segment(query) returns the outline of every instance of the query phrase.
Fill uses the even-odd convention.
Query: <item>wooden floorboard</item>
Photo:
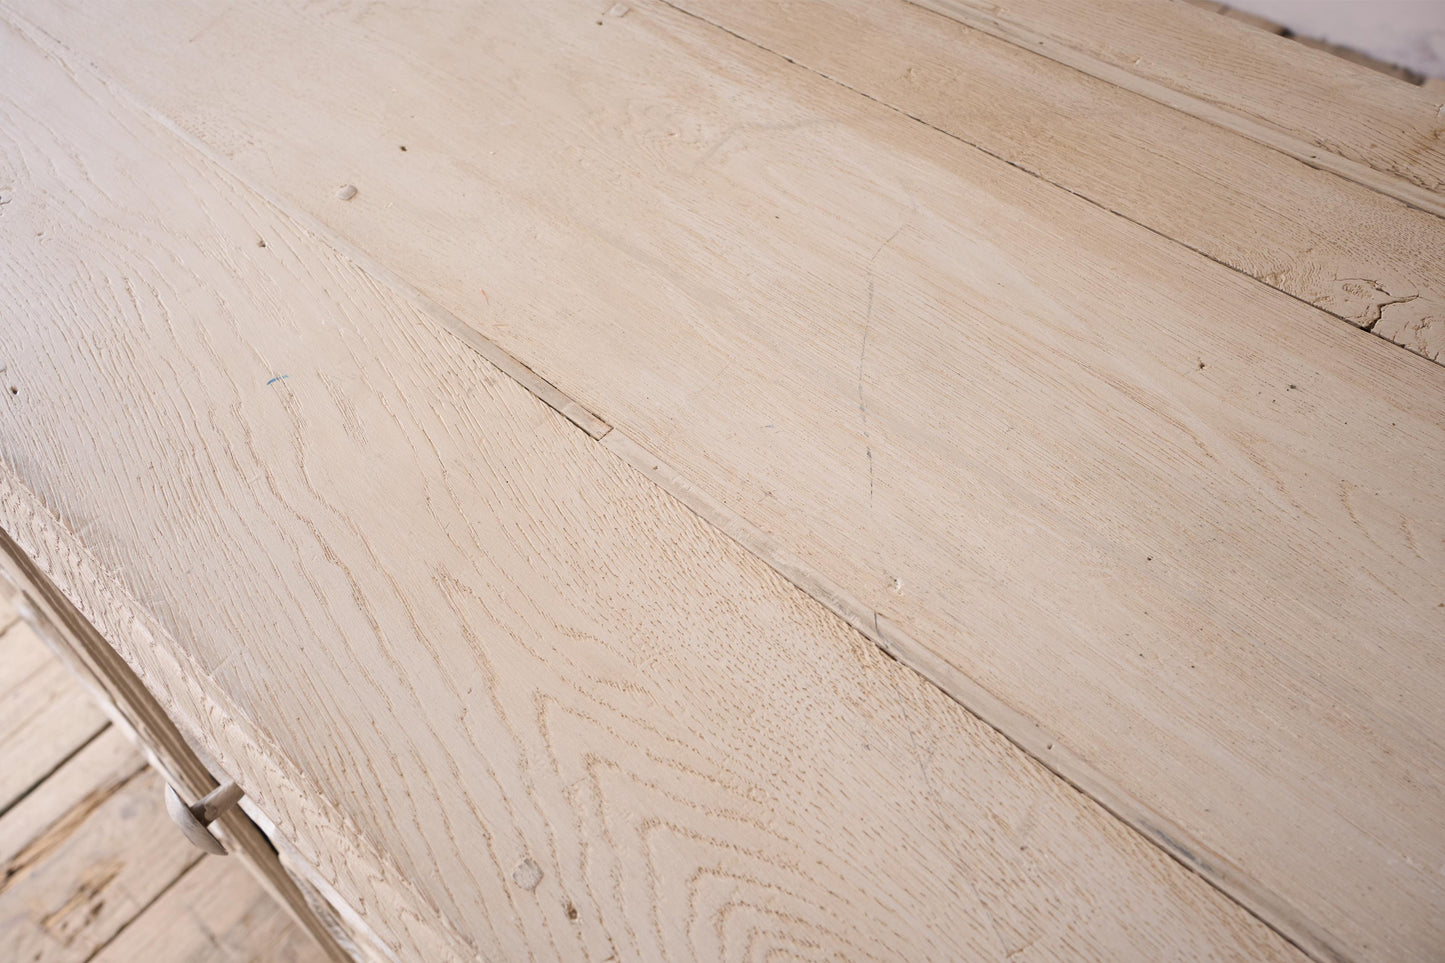
[[[136,776],[145,765],[137,750],[118,728],[108,727],[65,762],[0,818],[0,860],[6,880],[43,858],[122,785]]]
[[[0,767],[0,815],[4,814],[69,757],[97,736],[108,722],[83,687],[54,657],[29,627],[22,623],[12,626],[0,640],[6,674],[15,681],[7,684],[8,689],[0,698],[0,754],[7,763]]]
[[[14,706],[25,697],[19,693],[28,691],[26,685],[35,675],[54,661],[45,647],[35,636],[19,630],[11,632],[18,618],[14,613],[12,606],[0,598],[0,616],[6,625],[0,631],[0,664],[5,665],[5,674],[0,677],[0,703]],[[7,729],[18,725],[19,721],[13,709],[6,713],[9,722],[5,724]]]
[[[0,931],[18,959],[33,963],[64,963],[87,960],[201,856],[177,832],[160,804],[162,784],[158,775],[144,770],[103,799],[79,825],[57,827],[68,834],[52,843],[36,841],[48,850],[41,858],[21,866],[0,888]]]
[[[95,963],[242,963],[321,963],[327,959],[322,951],[269,896],[238,861],[224,859],[202,859],[92,958]]]
[[[74,63],[57,63],[9,29],[0,34],[0,153],[17,173],[6,213],[22,236],[45,236],[0,265],[0,287],[35,325],[0,332],[17,392],[0,414],[6,444],[0,522],[110,640],[173,714],[403,959],[845,957],[859,959],[1301,960],[1283,939],[844,624],[435,323],[423,310],[274,208]],[[83,539],[59,519],[88,519]]]
[[[1433,788],[1444,777],[1440,577],[1445,562],[1445,371],[1271,288],[669,6],[642,1],[600,21],[584,3],[432,3],[417,9],[232,6],[219,21],[206,3],[174,3],[164,18],[11,0],[71,50],[202,145],[210,157],[329,233],[365,266],[419,288],[457,323],[493,340],[612,427],[604,442],[872,637],[1185,862],[1324,957],[1425,956],[1445,938],[1445,837]],[[291,392],[308,357],[264,355]],[[83,462],[44,483],[68,491]],[[109,515],[101,498],[78,517]]]

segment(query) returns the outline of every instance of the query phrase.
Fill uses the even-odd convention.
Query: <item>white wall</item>
[[[1228,5],[1266,18],[1287,27],[1296,34],[1315,38],[1358,50],[1380,60],[1406,67],[1428,77],[1445,77],[1445,0],[1224,0]]]

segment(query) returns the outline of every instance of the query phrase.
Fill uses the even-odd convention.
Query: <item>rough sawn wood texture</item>
[[[5,218],[26,239],[3,269],[7,303],[32,321],[0,329],[13,392],[2,412],[6,468],[0,518],[129,659],[155,693],[405,958],[755,958],[769,954],[880,959],[1298,959],[1279,937],[853,631],[395,295],[89,78],[68,70],[5,30],[2,158],[14,178]]]
[[[1254,127],[1224,125],[1225,168],[1269,171],[1322,216],[1367,212],[1362,238],[1337,234],[1316,255],[1282,216],[1234,195],[1209,209],[1220,228],[996,135],[992,151],[973,148],[957,117],[916,120],[934,109],[927,90],[904,99],[854,57],[847,79],[816,72],[836,52],[821,29],[804,50],[703,2],[298,4],[174,2],[163,10],[10,0],[11,19],[93,86],[92,64],[137,140],[245,210],[290,210],[285,229],[198,222],[147,185],[103,192],[126,227],[95,247],[133,249],[116,238],[148,224],[142,265],[67,281],[42,255],[16,292],[128,306],[125,326],[4,333],[47,376],[85,395],[7,426],[5,456],[21,486],[10,511],[69,591],[84,591],[61,562],[90,554],[136,601],[92,600],[88,612],[212,749],[256,783],[306,857],[364,907],[395,906],[375,927],[421,953],[583,946],[604,958],[613,939],[659,955],[743,953],[756,934],[812,933],[809,952],[1143,954],[1171,909],[1082,915],[1151,921],[1124,939],[1074,935],[1078,904],[1121,889],[1051,881],[1036,892],[987,890],[1015,877],[1002,863],[962,884],[949,795],[976,761],[922,707],[938,696],[758,567],[760,558],[1317,959],[1428,959],[1442,940],[1441,572],[1445,572],[1445,371],[1348,323],[1400,309],[1346,285],[1391,270],[1420,286],[1428,318],[1438,264],[1420,251],[1439,233],[1419,183],[1360,159],[1307,173],[1298,151]],[[709,822],[687,836],[756,856],[786,852],[797,901],[745,900],[751,923],[703,930],[658,909],[702,863],[632,863],[656,824],[618,829],[587,779],[608,759],[630,791],[733,814],[732,799],[768,799],[757,844]],[[971,910],[950,923],[896,914],[884,893],[965,893],[1025,920],[1060,898],[1070,934],[1040,943],[1024,922],[993,940]],[[1075,79],[1069,91],[1116,114],[1143,98],[1138,136],[1211,137],[1201,114],[1151,88]],[[890,752],[919,748],[924,767],[878,769],[798,721],[858,707],[893,718]],[[586,732],[625,733],[568,763],[549,734],[554,706]],[[356,800],[356,770],[395,777],[417,809]],[[637,765],[662,759],[691,775],[678,786],[636,788]],[[1209,173],[1172,155],[1140,171],[1166,171],[1201,198]],[[931,51],[959,25],[932,13],[909,20]],[[1235,954],[1191,929],[1163,955]],[[55,463],[39,457],[43,432],[84,432]],[[98,135],[54,154],[101,171]],[[732,896],[696,895],[686,913],[729,915]],[[822,825],[889,825],[857,845]],[[1305,267],[1276,271],[1260,251],[1294,251]],[[1395,224],[1426,241],[1370,245]],[[289,711],[312,707],[310,731],[286,731]],[[508,732],[505,762],[474,734]],[[465,341],[523,380],[502,382]]]

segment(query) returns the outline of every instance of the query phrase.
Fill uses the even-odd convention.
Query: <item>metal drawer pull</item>
[[[226,850],[221,841],[212,834],[208,827],[220,815],[234,806],[244,794],[236,783],[229,782],[218,787],[191,806],[187,806],[171,786],[166,785],[165,798],[167,811],[189,842],[207,853],[225,856]]]

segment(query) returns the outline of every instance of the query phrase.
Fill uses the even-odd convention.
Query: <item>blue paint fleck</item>
[[[289,375],[280,375],[272,378],[265,383],[268,386],[276,382],[284,379],[289,378]]]

